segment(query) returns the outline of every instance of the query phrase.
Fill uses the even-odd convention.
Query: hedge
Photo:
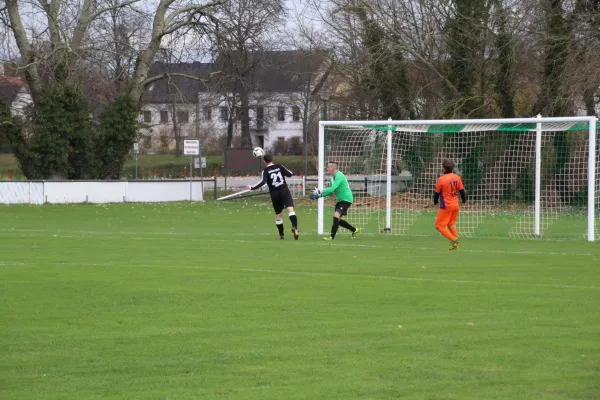
[[[153,179],[155,169],[157,178],[180,178],[184,177],[184,171],[189,169],[189,157],[176,157],[178,159],[162,160],[157,155],[153,159],[148,159],[140,160],[138,167],[138,177],[141,179]],[[299,174],[304,171],[304,159],[300,156],[278,156],[274,161],[282,164],[296,174]],[[203,172],[204,176],[211,176],[215,173],[219,176],[225,176],[223,156],[209,156],[207,159],[207,167]],[[128,179],[135,179],[135,160],[129,160],[124,169],[123,178]],[[316,158],[312,157],[308,161],[308,171],[309,175],[317,175],[317,162]],[[237,176],[258,175],[258,171],[255,173],[229,173],[228,176]],[[200,171],[194,168],[194,176],[199,176]]]

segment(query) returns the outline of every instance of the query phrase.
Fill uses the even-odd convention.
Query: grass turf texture
[[[448,252],[448,242],[440,237],[397,237],[365,234],[353,242],[344,231],[329,245],[316,236],[315,208],[299,207],[300,241],[293,241],[286,218],[287,241],[279,241],[270,208],[264,201],[246,202],[227,203],[136,205],[0,206],[2,255],[0,262],[0,398],[8,399],[458,399],[600,399],[600,247],[597,243],[464,239],[458,252]]]

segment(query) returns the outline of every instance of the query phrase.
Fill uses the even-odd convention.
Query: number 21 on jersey
[[[274,187],[278,187],[282,185],[284,182],[283,176],[282,176],[281,172],[277,172],[275,173],[271,173],[270,177],[272,182],[272,186]]]

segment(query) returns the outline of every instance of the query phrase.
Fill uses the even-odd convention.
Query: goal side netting
[[[594,117],[570,117],[497,120],[433,121],[375,121],[346,122],[321,121],[319,133],[319,188],[327,187],[326,161],[335,161],[350,183],[355,199],[346,219],[366,233],[388,233],[396,235],[437,235],[433,223],[437,209],[433,204],[432,197],[437,179],[442,173],[441,163],[446,159],[452,160],[464,183],[468,198],[468,206],[461,209],[457,227],[462,237],[525,237],[596,240],[600,238],[600,157],[598,133]],[[319,200],[319,234],[329,229],[324,222],[325,210],[334,206],[334,199]]]

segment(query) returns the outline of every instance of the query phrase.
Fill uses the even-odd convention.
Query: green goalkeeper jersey
[[[347,180],[345,176],[341,171],[337,171],[330,179],[330,186],[322,191],[322,196],[325,197],[329,196],[335,193],[337,198],[337,202],[343,201],[353,203],[353,195]]]

